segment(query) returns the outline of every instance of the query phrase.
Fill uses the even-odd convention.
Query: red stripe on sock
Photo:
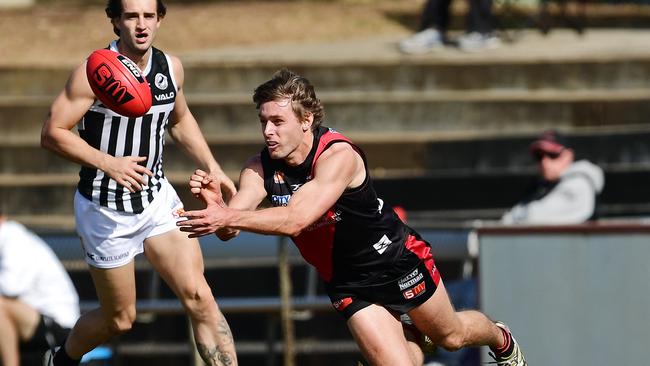
[[[495,353],[500,354],[504,353],[506,351],[510,348],[511,340],[511,335],[505,330],[501,328],[499,328],[504,336],[505,342],[504,340],[504,345],[500,347],[494,349]]]

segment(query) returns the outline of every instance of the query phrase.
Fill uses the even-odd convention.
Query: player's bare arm
[[[139,191],[146,182],[143,175],[152,176],[152,172],[145,167],[138,165],[138,162],[146,160],[146,157],[129,156],[125,157],[115,157],[93,148],[77,135],[71,131],[75,124],[79,121],[94,102],[95,97],[90,87],[85,71],[86,63],[84,62],[75,69],[68,80],[64,89],[56,98],[52,104],[48,118],[43,126],[41,136],[41,145],[45,148],[58,154],[69,160],[85,166],[93,167],[103,171],[120,184],[126,187],[132,192]]]
[[[181,61],[173,56],[171,56],[177,87],[176,103],[170,119],[170,135],[183,151],[187,155],[198,165],[200,169],[208,173],[214,181],[218,182],[227,200],[237,192],[234,183],[224,172],[213,156],[195,118],[188,107],[184,94],[183,83],[184,85],[184,70]]]
[[[241,210],[252,210],[256,209],[266,196],[263,180],[263,173],[260,156],[256,155],[248,160],[245,166],[240,173],[239,186],[239,190],[229,203],[230,208]],[[207,206],[218,204],[225,207],[220,198],[219,192],[219,188],[204,171],[198,170],[191,176],[190,185],[192,193],[198,198],[204,201]],[[207,234],[214,232],[221,240],[226,241],[236,237],[240,230],[222,227],[213,227],[210,225],[206,230]]]
[[[196,234],[204,235],[214,232],[217,228],[224,227],[255,232],[263,234],[270,234],[296,236],[302,231],[317,220],[331,208],[346,189],[355,187],[361,184],[365,178],[365,168],[361,158],[349,144],[340,143],[332,146],[322,154],[315,166],[314,179],[304,185],[294,194],[286,207],[276,207],[255,211],[221,207],[215,204],[199,211],[189,211],[183,214],[190,219],[179,224],[182,230]]]

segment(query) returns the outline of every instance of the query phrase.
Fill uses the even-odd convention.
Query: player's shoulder
[[[261,154],[258,153],[248,158],[248,159],[245,164],[245,167],[250,168],[261,167],[262,165],[262,161]]]
[[[182,67],[182,62],[179,57],[176,56],[172,54],[166,53],[164,54],[167,55],[172,64],[172,65],[176,66],[177,65]]]
[[[333,142],[323,151],[319,159],[335,156],[350,156],[356,154],[356,150],[349,141],[341,139]]]
[[[176,71],[180,68],[182,71],[183,66],[182,62],[178,56],[165,52],[161,50],[157,49],[161,54],[165,55],[171,64],[170,66],[173,67],[174,71]]]
[[[184,79],[184,70],[182,62],[178,57],[170,54],[166,54],[168,57],[169,61],[171,65],[170,66],[173,71],[174,74],[177,82],[182,83]]]
[[[82,62],[75,66],[71,72],[67,82],[65,88],[69,94],[73,95],[77,95],[94,96],[88,78],[86,70],[88,60],[84,59]]]

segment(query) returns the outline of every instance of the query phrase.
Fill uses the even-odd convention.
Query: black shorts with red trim
[[[405,243],[406,249],[404,256],[400,259],[401,265],[406,261],[412,265],[409,270],[401,274],[391,281],[375,284],[371,283],[338,285],[334,284],[326,284],[327,292],[334,307],[341,315],[348,319],[356,312],[372,304],[376,304],[384,307],[399,314],[403,314],[422,304],[432,296],[439,284],[441,277],[433,259],[429,243],[414,235],[409,235]]]

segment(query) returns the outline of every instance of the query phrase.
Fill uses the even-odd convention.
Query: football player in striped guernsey
[[[41,140],[43,147],[81,165],[80,178],[74,200],[76,226],[101,307],[82,315],[64,344],[47,362],[56,366],[77,364],[84,354],[113,337],[131,329],[136,313],[136,292],[134,268],[134,257],[143,251],[148,260],[179,298],[191,320],[198,351],[208,365],[237,365],[235,347],[228,324],[220,311],[203,274],[203,260],[198,241],[181,233],[175,225],[184,206],[163,172],[163,150],[166,131],[194,162],[206,170],[227,197],[236,193],[235,185],[224,173],[212,154],[186,102],[183,88],[184,72],[179,59],[151,46],[167,10],[161,0],[109,0],[105,11],[118,38],[107,46],[134,61],[150,84],[153,107],[141,117],[130,118],[117,114],[98,101],[90,88],[84,62],[73,71],[63,90],[52,104],[49,116],[43,127]],[[71,131],[77,125],[78,135]]]

